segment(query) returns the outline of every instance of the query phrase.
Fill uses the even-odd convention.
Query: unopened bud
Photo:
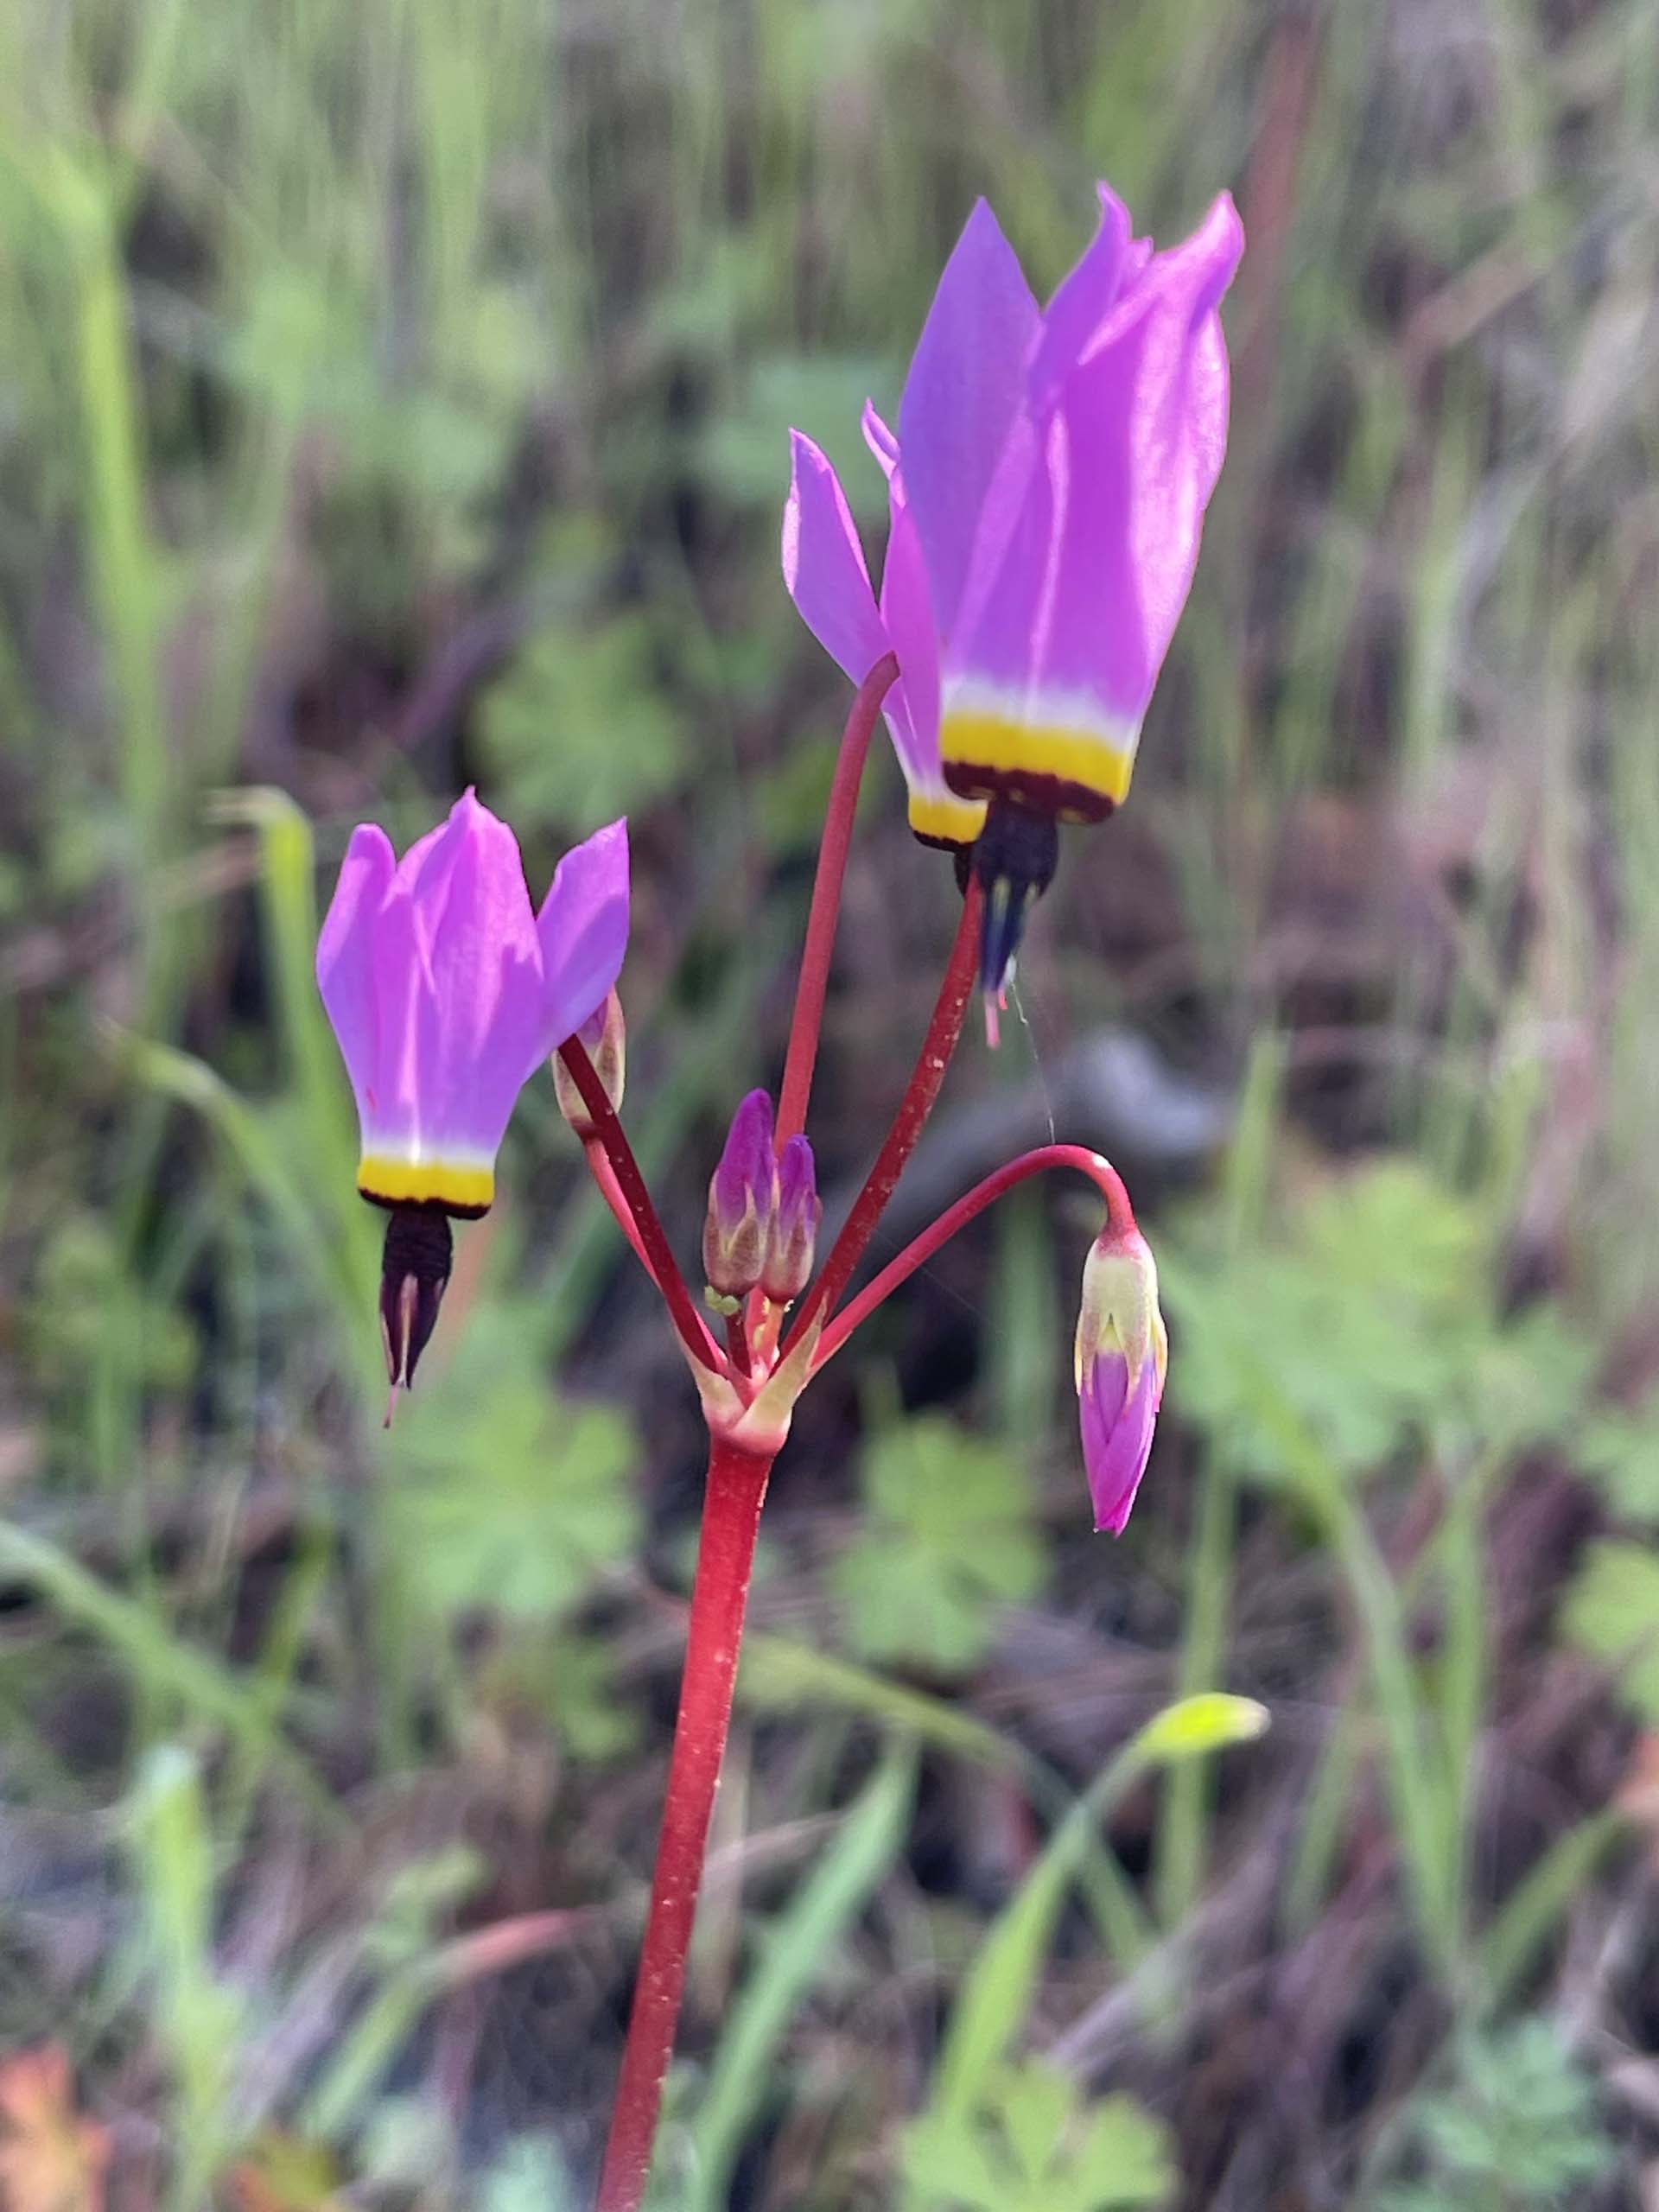
[[[1127,1522],[1149,1453],[1167,1364],[1167,1339],[1159,1305],[1156,1263],[1137,1229],[1109,1224],[1086,1255],[1076,1345],[1076,1370],[1084,1461],[1098,1529],[1119,1534]]]
[[[620,1110],[624,1096],[626,1067],[626,1024],[617,991],[611,989],[601,1007],[576,1032],[613,1110]],[[596,1135],[595,1125],[574,1079],[557,1051],[552,1056],[551,1067],[556,1099],[562,1114],[575,1133],[584,1141]]]
[[[814,1160],[810,1146],[805,1136],[795,1135],[787,1140],[779,1158],[777,1171],[777,1203],[760,1285],[768,1300],[785,1305],[799,1296],[810,1278],[823,1205],[817,1193]]]
[[[759,1089],[743,1099],[734,1115],[721,1156],[710,1182],[702,1246],[705,1276],[710,1290],[720,1299],[741,1299],[758,1285],[766,1261],[777,1201],[777,1173],[773,1155],[773,1119],[770,1097]]]
[[[397,1205],[391,1210],[385,1241],[380,1302],[383,1341],[391,1389],[410,1387],[420,1357],[433,1332],[453,1264],[453,1238],[448,1215],[434,1205]]]

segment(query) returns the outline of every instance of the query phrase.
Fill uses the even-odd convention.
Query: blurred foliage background
[[[865,393],[891,404],[944,254],[982,191],[1046,291],[1084,243],[1102,173],[1162,241],[1230,185],[1251,242],[1228,309],[1236,419],[1199,572],[1121,817],[1067,842],[1000,1058],[966,1044],[894,1214],[895,1238],[1005,1151],[1057,1129],[1109,1149],[1130,1177],[1164,1268],[1174,1344],[1166,1420],[1123,1542],[1088,1535],[1067,1345],[1090,1205],[1027,1192],[941,1256],[808,1400],[777,1481],[661,2167],[661,2206],[780,2212],[1634,2207],[1659,2202],[1659,1335],[1656,1335],[1659,468],[1659,20],[1650,0],[11,0],[0,22],[0,2182],[13,2212],[580,2206],[596,2159],[658,1811],[701,1470],[691,1394],[543,1085],[528,1094],[407,1417],[383,1437],[372,1302],[378,1230],[353,1193],[350,1101],[309,979],[317,895],[363,815],[407,840],[470,780],[518,827],[538,883],[563,844],[626,807],[636,851],[629,1121],[687,1257],[725,1115],[778,1068],[818,817],[847,695],[782,593],[775,547],[791,422],[824,442],[874,531],[881,489],[855,429]],[[911,845],[883,757],[855,845],[812,1132],[836,1208],[873,1153],[923,1022],[952,922],[950,871]],[[1232,1748],[1138,1732],[1180,1692],[1259,1697],[1271,1732]]]

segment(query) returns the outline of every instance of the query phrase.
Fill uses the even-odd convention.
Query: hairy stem
[[[1134,1228],[1134,1216],[1128,1193],[1116,1171],[1103,1156],[1078,1145],[1054,1144],[1033,1150],[994,1172],[957,1202],[900,1252],[835,1319],[823,1332],[812,1367],[816,1373],[884,1300],[970,1221],[1012,1188],[1033,1175],[1057,1169],[1070,1169],[1088,1177],[1101,1192],[1109,1217],[1122,1230]]]
[[[598,2191],[596,2212],[637,2212],[645,2195],[664,2079],[671,2059],[712,1810],[727,1738],[758,1526],[772,1462],[741,1452],[712,1438],[699,1554],[691,1600],[681,1694],[644,1943]]]
[[[775,1145],[779,1154],[788,1139],[804,1128],[816,1060],[841,897],[863,768],[882,701],[898,674],[897,659],[889,652],[876,664],[860,687],[848,715],[829,798],[803,951],[775,1127]]]
[[[721,1357],[676,1263],[640,1169],[603,1085],[580,1038],[574,1035],[559,1046],[559,1056],[575,1084],[595,1128],[592,1141],[601,1147],[615,1179],[615,1195],[602,1182],[601,1186],[613,1206],[619,1197],[635,1224],[643,1258],[658,1287],[687,1351],[701,1364],[717,1373],[724,1371]]]

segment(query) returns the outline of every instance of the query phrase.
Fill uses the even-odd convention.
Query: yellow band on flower
[[[489,1210],[494,1193],[493,1167],[437,1160],[410,1161],[365,1154],[359,1161],[357,1185],[362,1197],[385,1205],[434,1204],[457,1216],[479,1216]]]
[[[1129,786],[1134,759],[1134,740],[1127,745],[1076,724],[1031,722],[995,709],[972,708],[947,712],[941,726],[940,747],[945,774],[953,789],[976,797],[1026,798],[1037,804],[1047,800],[1061,819],[1096,819],[1122,800]]]
[[[908,823],[914,835],[929,842],[950,846],[969,846],[976,841],[984,823],[986,806],[982,800],[961,798],[949,792],[931,793],[912,791],[908,802]]]

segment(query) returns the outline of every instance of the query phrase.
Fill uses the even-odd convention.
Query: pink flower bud
[[[620,1110],[624,1095],[626,1074],[626,1024],[618,993],[613,988],[601,1007],[575,1033],[588,1053],[613,1110]],[[595,1127],[575,1082],[556,1051],[551,1058],[551,1070],[558,1107],[569,1127],[584,1141],[596,1134]]]
[[[777,1166],[777,1204],[760,1286],[768,1299],[785,1305],[799,1296],[810,1278],[823,1207],[817,1192],[814,1160],[810,1146],[804,1135],[793,1135],[785,1144]]]
[[[1119,1231],[1109,1222],[1086,1258],[1076,1344],[1076,1375],[1084,1453],[1096,1528],[1120,1535],[1127,1522],[1147,1460],[1166,1376],[1168,1342],[1158,1301],[1156,1267],[1150,1250],[1136,1228]]]
[[[750,1092],[735,1111],[721,1159],[710,1182],[702,1246],[706,1281],[720,1298],[741,1299],[758,1285],[764,1268],[777,1204],[777,1172],[773,1154],[773,1118],[771,1100],[764,1090]]]

